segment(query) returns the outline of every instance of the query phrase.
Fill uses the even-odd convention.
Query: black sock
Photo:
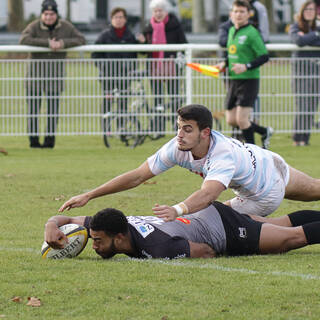
[[[244,138],[246,143],[248,143],[255,144],[254,139],[254,132],[252,124],[251,126],[246,129],[243,129],[242,132]]]
[[[297,211],[290,214],[288,214],[288,216],[290,220],[293,227],[297,226],[301,226],[308,223],[316,222],[320,221],[320,211],[310,210],[300,210],[302,211]],[[320,229],[319,232],[320,234]]]
[[[302,225],[303,230],[305,234],[308,244],[315,244],[320,243],[320,222],[312,222],[314,223],[310,223]]]
[[[253,131],[259,133],[261,135],[265,135],[267,132],[267,128],[264,127],[257,124],[253,122],[251,122],[251,126],[253,127]]]

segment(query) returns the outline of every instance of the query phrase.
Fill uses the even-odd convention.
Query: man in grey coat
[[[69,22],[59,18],[57,5],[55,0],[44,0],[42,4],[41,14],[40,18],[29,24],[22,33],[20,44],[50,48],[51,52],[37,52],[31,53],[31,62],[28,69],[26,84],[26,90],[28,109],[28,131],[31,148],[53,148],[55,143],[55,133],[58,121],[59,107],[59,97],[64,88],[65,65],[63,59],[65,59],[67,53],[59,50],[85,44],[85,37]],[[39,123],[38,116],[40,112],[42,96],[44,92],[47,97],[47,126],[45,139],[42,145],[39,142]]]

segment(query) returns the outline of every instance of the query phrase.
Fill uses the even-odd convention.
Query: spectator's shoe
[[[272,127],[268,127],[266,128],[267,130],[266,134],[265,134],[261,136],[262,148],[264,149],[268,149],[270,143],[270,139],[273,134],[274,131]]]
[[[55,137],[53,136],[47,136],[46,138],[45,136],[44,144],[43,142],[42,148],[54,148],[55,142]]]
[[[39,142],[39,138],[37,137],[32,137],[28,138],[30,139],[30,148],[41,148],[41,146]]]

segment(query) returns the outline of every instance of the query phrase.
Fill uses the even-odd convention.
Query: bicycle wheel
[[[111,135],[110,133],[111,131],[111,122],[112,120],[110,115],[106,113],[106,114],[103,115],[102,120],[103,139],[104,145],[108,148],[110,148],[110,145],[108,139]]]
[[[126,119],[124,119],[124,122],[120,128],[120,139],[126,146],[134,148],[142,143],[143,143],[142,138],[144,136],[138,133],[141,132],[141,126],[139,121],[136,116],[131,116]]]

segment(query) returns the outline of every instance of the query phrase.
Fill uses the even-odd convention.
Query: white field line
[[[204,269],[218,270],[219,271],[226,272],[239,273],[251,275],[267,275],[285,277],[299,278],[305,280],[320,280],[320,276],[309,274],[304,274],[292,272],[274,271],[258,271],[242,268],[235,268],[227,267],[215,264],[214,262],[212,263],[199,264],[191,261],[163,260],[156,259],[154,260],[150,259],[144,260],[135,259],[135,260],[148,263],[163,264],[167,266],[182,267]]]
[[[18,252],[29,252],[36,253],[40,255],[41,251],[40,249],[38,250],[37,250],[33,248],[24,248],[20,247],[22,248],[16,247],[18,248],[14,247],[1,247],[0,245],[0,251]]]
[[[212,263],[199,264],[191,261],[165,260],[157,259],[141,259],[129,258],[128,257],[116,259],[119,261],[131,260],[143,263],[163,264],[167,266],[192,268],[205,269],[218,270],[216,271],[239,273],[251,275],[267,275],[285,277],[299,278],[305,280],[320,280],[320,276],[309,274],[304,274],[292,272],[274,271],[259,271],[242,268],[235,268],[227,267],[215,264],[214,262]],[[33,248],[12,248],[0,247],[0,251],[19,252],[26,252],[35,253],[40,255],[40,251]]]

